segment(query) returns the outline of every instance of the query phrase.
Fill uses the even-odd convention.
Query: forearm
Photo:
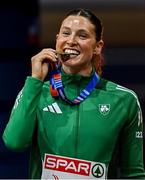
[[[141,122],[139,118],[140,117],[138,113],[136,113],[136,115],[129,125],[125,127],[124,131],[124,135],[122,138],[122,160],[122,172],[123,178],[127,178],[140,179],[142,178],[145,179],[145,173],[143,159],[143,126],[142,122],[140,125],[138,122]]]
[[[36,121],[37,106],[39,101],[43,84],[44,83],[39,80],[31,77],[28,77],[24,86],[21,96],[18,95],[18,97],[16,100],[15,104],[11,113],[10,119],[7,125],[3,135],[3,139],[5,143],[9,148],[19,150],[17,149],[22,149],[28,146],[31,142],[32,137],[34,129],[35,129]]]

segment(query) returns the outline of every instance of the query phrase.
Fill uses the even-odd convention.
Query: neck
[[[91,66],[87,66],[85,69],[85,67],[80,69],[75,67],[76,68],[72,67],[74,68],[65,66],[62,65],[62,67],[65,73],[70,74],[78,74],[84,76],[90,76],[91,73],[93,68],[92,69],[92,64]]]

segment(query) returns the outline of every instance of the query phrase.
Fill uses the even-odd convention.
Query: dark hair
[[[70,11],[66,14],[66,17],[73,15],[76,16],[81,16],[86,18],[94,25],[95,29],[96,37],[96,41],[100,41],[102,39],[103,33],[103,28],[101,20],[90,10],[89,9],[77,8],[78,9],[74,9]],[[102,67],[104,63],[104,59],[102,55],[102,54],[99,55],[95,57],[97,58],[94,58],[92,62],[94,67],[95,67],[97,73],[101,76],[102,74]]]
[[[66,16],[66,17],[71,15],[75,15],[82,16],[88,19],[95,27],[96,39],[97,41],[101,40],[102,36],[103,27],[102,26],[101,20],[94,14],[88,9],[76,8],[78,9],[74,9],[68,12]]]

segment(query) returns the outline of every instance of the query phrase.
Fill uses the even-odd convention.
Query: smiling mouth
[[[70,59],[73,58],[77,57],[79,54],[80,53],[69,52],[65,52],[59,51],[61,52],[56,52],[56,53],[60,59],[64,62],[65,62]]]

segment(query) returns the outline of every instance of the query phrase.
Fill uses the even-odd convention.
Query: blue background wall
[[[30,74],[30,64],[31,60],[30,59],[33,54],[37,51],[38,43],[38,37],[37,24],[36,24],[38,16],[38,2],[35,0],[30,0],[25,2],[21,1],[19,3],[15,1],[5,2],[1,1],[0,4],[0,179],[28,179],[29,148],[21,152],[13,152],[7,149],[2,141],[2,137],[3,131],[8,121],[11,109],[14,103],[16,96],[22,87],[24,83],[26,76]],[[28,5],[30,9],[29,12]]]

